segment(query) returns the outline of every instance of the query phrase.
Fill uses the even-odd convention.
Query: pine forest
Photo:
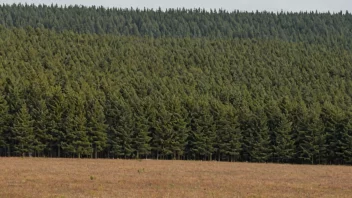
[[[204,160],[283,163],[312,164],[352,164],[352,14],[347,12],[331,13],[305,12],[252,12],[194,9],[128,9],[96,7],[47,5],[3,4],[0,8],[0,156],[64,157],[69,158],[96,158]]]

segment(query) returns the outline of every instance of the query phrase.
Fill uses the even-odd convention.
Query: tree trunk
[[[10,145],[8,145],[8,150],[7,148],[8,156],[9,157],[11,157],[11,154]]]
[[[61,150],[59,144],[58,146],[58,158],[62,157],[61,156]]]
[[[23,144],[21,144],[22,152],[22,157],[25,157],[25,153],[23,152],[23,148],[24,148]]]

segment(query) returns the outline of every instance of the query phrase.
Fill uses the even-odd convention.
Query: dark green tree
[[[10,124],[9,121],[10,121],[8,117],[9,117],[9,113],[8,111],[9,109],[6,101],[2,95],[0,95],[0,148],[2,148],[6,149],[7,145],[7,140],[5,134],[7,134],[8,131],[10,126],[8,125]],[[5,154],[6,153],[1,153],[1,155]]]
[[[103,151],[106,146],[107,142],[107,128],[105,116],[103,107],[102,106],[98,101],[94,101],[86,107],[87,108],[87,133],[91,144],[93,149],[93,154],[94,158],[98,158],[98,152],[99,152]]]
[[[14,119],[14,124],[12,130],[12,138],[15,143],[14,146],[15,152],[24,157],[26,153],[30,155],[34,150],[34,145],[36,141],[33,129],[33,120],[31,116],[28,111],[27,106],[23,104],[20,110],[16,115]]]

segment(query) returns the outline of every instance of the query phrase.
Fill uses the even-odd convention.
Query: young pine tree
[[[9,114],[8,110],[9,110],[6,100],[0,94],[0,148],[5,147],[6,147],[7,142],[5,136],[6,131],[9,129]]]
[[[15,152],[23,156],[25,156],[26,153],[30,153],[34,151],[35,135],[34,136],[33,125],[33,120],[31,116],[28,111],[27,106],[23,104],[20,110],[16,115],[14,119],[14,124],[12,130],[12,139],[14,140],[15,144],[14,146]]]
[[[93,103],[88,106],[87,113],[87,130],[90,141],[93,148],[93,152],[94,158],[98,158],[98,152],[99,152],[103,151],[107,144],[107,128],[105,116],[103,107],[102,106],[98,101],[94,101]]]

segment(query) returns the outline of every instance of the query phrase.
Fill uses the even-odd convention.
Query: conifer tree
[[[342,140],[343,144],[344,149],[343,147],[344,162],[348,164],[352,164],[352,128],[351,115],[349,115],[349,120],[348,118],[346,125],[347,131],[348,132],[344,133]]]
[[[266,116],[262,113],[259,112],[254,120],[252,120],[251,125],[252,125],[250,129],[248,130],[253,130],[254,135],[254,140],[250,154],[251,155],[251,159],[256,162],[266,162],[270,159],[271,155],[270,140],[269,131],[267,125],[267,120]]]
[[[134,132],[133,137],[134,135],[133,142],[133,149],[136,153],[136,157],[138,160],[141,156],[145,156],[146,159],[149,154],[150,154],[151,150],[150,142],[151,138],[149,135],[149,131],[148,133],[149,128],[147,124],[147,120],[145,118],[141,117],[137,118],[135,118],[135,123]]]
[[[48,146],[48,143],[50,139],[50,136],[48,132],[48,128],[47,126],[48,122],[49,112],[46,105],[46,101],[42,99],[36,103],[34,110],[33,108],[32,116],[34,121],[33,128],[34,126],[34,133],[36,141],[36,143],[34,146],[34,150],[37,154],[38,155],[43,155],[45,150]]]
[[[103,107],[102,107],[98,101],[95,101],[91,103],[93,104],[89,104],[87,112],[87,132],[92,146],[94,158],[98,158],[98,152],[99,152],[103,151],[106,146],[107,142],[107,128],[105,116]]]
[[[293,159],[294,155],[294,141],[292,137],[291,138],[292,123],[288,120],[287,116],[287,112],[282,112],[279,107],[274,101],[269,101],[265,109],[268,119],[268,128],[270,137],[270,141],[272,152],[272,160],[278,162],[289,162]]]
[[[67,105],[65,98],[63,93],[61,93],[61,88],[56,87],[52,90],[52,97],[47,101],[48,103],[49,116],[47,126],[49,143],[50,145],[49,149],[50,155],[51,156],[61,157],[62,144],[64,140],[64,125],[63,121],[64,113],[65,112],[67,107],[64,105]]]
[[[9,115],[7,102],[6,101],[2,95],[0,95],[0,148],[4,148],[7,147],[7,142],[5,134],[6,134],[9,129],[9,121],[10,121],[8,117]],[[0,155],[2,155],[1,153]]]
[[[134,120],[133,113],[129,105],[123,99],[119,98],[115,98],[114,100],[110,100],[110,107],[107,118],[107,123],[109,123],[108,132],[109,142],[109,146],[113,155],[117,157],[130,158],[134,152],[133,145],[133,140]]]
[[[343,161],[343,146],[341,141],[342,137],[342,134],[347,131],[345,127],[341,122],[344,115],[340,114],[343,113],[335,106],[330,103],[326,102],[325,102],[323,107],[322,109],[321,118],[324,124],[324,132],[326,133],[327,151],[327,162],[330,163],[337,163],[341,164]]]
[[[221,115],[217,118],[215,120],[216,124],[216,128],[217,134],[216,139],[217,159],[218,161],[225,159],[230,161],[234,161],[238,160],[240,156],[242,137],[240,127],[238,120],[238,118],[233,111],[227,112],[222,109],[221,113],[222,112],[226,113],[225,115]]]
[[[65,139],[63,144],[63,148],[66,152],[76,156],[79,158],[83,156],[91,156],[92,152],[93,152],[91,143],[87,134],[87,122],[84,105],[83,100],[79,97],[72,97],[70,101],[69,107],[66,112],[64,121]]]
[[[275,138],[275,144],[273,147],[273,156],[272,156],[275,161],[282,162],[289,162],[293,160],[294,156],[295,149],[294,148],[294,141],[291,136],[291,127],[292,123],[288,121],[288,120],[285,115],[280,115],[282,116],[279,121],[277,128],[275,130],[276,135]]]
[[[28,111],[27,106],[23,104],[20,110],[16,115],[14,119],[14,124],[12,130],[12,139],[13,139],[15,143],[14,148],[16,153],[21,154],[19,155],[24,156],[27,154],[31,154],[34,150],[35,137],[33,129],[33,120],[31,116]]]
[[[157,159],[161,158],[164,159],[168,157],[172,154],[171,146],[171,142],[174,134],[173,135],[173,130],[171,122],[172,114],[166,110],[165,107],[160,105],[159,108],[158,106],[159,110],[156,115],[156,116],[153,120],[151,131],[152,142],[152,148],[156,155]]]

